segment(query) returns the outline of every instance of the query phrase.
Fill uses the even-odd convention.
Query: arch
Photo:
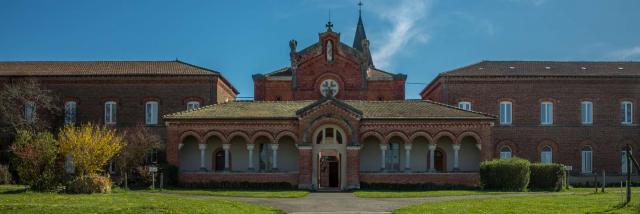
[[[509,140],[501,140],[503,141],[499,141],[496,145],[495,150],[496,157],[500,158],[499,157],[499,155],[502,148],[506,146],[510,148],[511,150],[512,157],[514,156],[518,156],[518,153],[519,149],[517,145],[511,141]]]
[[[394,131],[390,133],[385,137],[385,138],[383,143],[387,144],[393,137],[398,137],[402,139],[403,141],[403,143],[411,143],[407,137],[403,132],[398,131]]]
[[[336,135],[334,136],[338,144],[345,144],[346,140],[348,140],[346,137],[345,132],[340,126],[333,124],[325,124],[321,126],[317,127],[313,133],[314,138],[312,140],[313,144],[319,144],[318,139],[320,136],[323,140],[321,141],[324,142],[326,130],[325,129],[331,128],[335,131]],[[341,140],[338,140],[340,136]]]
[[[224,136],[221,132],[213,130],[206,133],[203,139],[205,142],[209,140],[210,137],[214,137],[214,136],[219,138],[223,143],[225,143],[229,142]]]
[[[434,139],[436,143],[441,139],[439,138],[445,137],[449,137],[452,141],[453,143],[457,143],[455,135],[448,131],[439,131],[441,132],[437,133],[433,139]]]
[[[538,153],[542,152],[542,151],[545,146],[549,146],[552,150],[554,153],[559,152],[559,148],[556,142],[551,140],[543,140],[537,145],[536,150]]]
[[[249,140],[252,139],[245,133],[241,131],[236,131],[231,133],[227,136],[227,141],[225,142],[230,142],[236,137],[240,137],[244,138],[245,141],[253,143]]]
[[[314,143],[314,135],[317,130],[321,127],[325,125],[334,125],[342,129],[345,135],[344,137],[346,141],[345,144],[350,144],[356,140],[354,134],[355,133],[353,126],[346,119],[342,118],[329,117],[325,115],[321,115],[311,122],[309,126],[304,130],[303,137],[303,141],[309,143]]]
[[[462,140],[466,137],[473,137],[475,139],[476,143],[477,144],[481,144],[481,140],[482,138],[476,133],[472,131],[466,131],[457,136],[457,142],[458,144],[462,143]]]
[[[366,138],[371,137],[377,138],[377,140],[381,143],[385,139],[379,132],[373,131],[367,131],[361,135],[360,141],[363,142]]]
[[[281,138],[288,136],[292,138],[295,141],[299,140],[298,139],[295,133],[291,132],[292,131],[288,131],[284,130],[286,131],[282,131],[276,135],[275,140],[277,142],[279,142]]]
[[[256,140],[260,137],[264,137],[268,138],[271,143],[278,143],[274,138],[272,134],[266,131],[258,131],[253,134],[251,139],[250,142],[255,143]]]
[[[180,141],[178,142],[183,143],[185,139],[185,138],[191,136],[195,137],[198,141],[198,143],[202,143],[203,141],[199,134],[197,132],[189,130],[190,131],[186,131],[181,134]]]
[[[418,137],[422,137],[426,138],[429,144],[430,144],[434,143],[433,139],[430,135],[429,133],[422,131],[418,131],[414,133],[409,137],[410,142],[413,143]]]

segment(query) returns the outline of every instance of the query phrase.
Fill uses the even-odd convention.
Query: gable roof
[[[0,62],[0,76],[107,76],[130,75],[221,75],[216,71],[175,60],[177,61],[14,61]]]
[[[455,107],[432,101],[422,100],[375,101],[355,100],[339,100],[343,103],[356,110],[360,111],[363,119],[484,119],[493,120],[496,116],[477,112],[463,110]],[[193,110],[174,113],[163,116],[166,119],[274,119],[294,119],[298,117],[298,112],[306,107],[314,105],[315,101],[232,101],[232,102],[210,105]]]
[[[630,61],[626,62],[618,61],[481,61],[481,62],[445,72],[440,74],[440,76],[462,76],[471,77],[494,76],[567,76],[573,77],[582,76],[587,77],[592,76],[640,76],[640,62],[634,62]]]

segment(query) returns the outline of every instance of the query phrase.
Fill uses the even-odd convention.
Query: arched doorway
[[[314,157],[312,181],[313,185],[319,190],[339,190],[344,188],[346,179],[346,137],[346,133],[339,127],[335,125],[325,125],[320,127],[313,132],[313,149]]]
[[[216,171],[224,171],[225,169],[225,154],[224,150],[220,149],[214,151],[212,162],[213,169]],[[231,156],[230,154],[229,160],[231,160]],[[228,168],[231,168],[231,163],[229,163],[230,167]]]
[[[446,169],[446,157],[445,153],[441,148],[437,148],[434,152],[434,168],[435,168],[437,172],[444,172]]]

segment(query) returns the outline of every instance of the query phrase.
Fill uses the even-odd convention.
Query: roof
[[[367,38],[364,26],[362,19],[361,13],[360,12],[359,16],[353,43],[352,47],[357,50],[364,53],[368,54],[369,64],[371,66],[373,66],[373,63],[370,51],[369,52],[368,47],[366,47],[367,49],[365,53],[365,47],[362,46],[362,40],[368,39]]]
[[[354,100],[343,100],[338,102],[347,105],[359,111],[364,119],[495,119],[495,116],[477,112],[463,110],[455,107],[431,101],[423,100],[374,101]],[[298,117],[299,111],[310,105],[319,105],[314,101],[232,101],[232,102],[210,105],[193,110],[180,112],[169,114],[164,116],[165,119],[293,119]]]
[[[442,76],[464,76],[468,77],[489,76],[569,76],[573,77],[578,76],[640,76],[640,62],[606,61],[483,61],[478,63],[470,65],[439,74]]]
[[[0,76],[93,76],[97,75],[104,76],[133,75],[221,75],[217,71],[193,65],[175,60],[177,61],[18,61],[0,62]]]

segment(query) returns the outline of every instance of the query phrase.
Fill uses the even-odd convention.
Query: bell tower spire
[[[362,8],[363,4],[361,0],[358,4],[359,10],[359,16],[353,43],[352,47],[355,49],[360,51],[364,53],[368,59],[369,66],[373,67],[373,63],[370,51],[369,50],[369,44],[368,40],[366,36],[364,25],[362,19]]]

